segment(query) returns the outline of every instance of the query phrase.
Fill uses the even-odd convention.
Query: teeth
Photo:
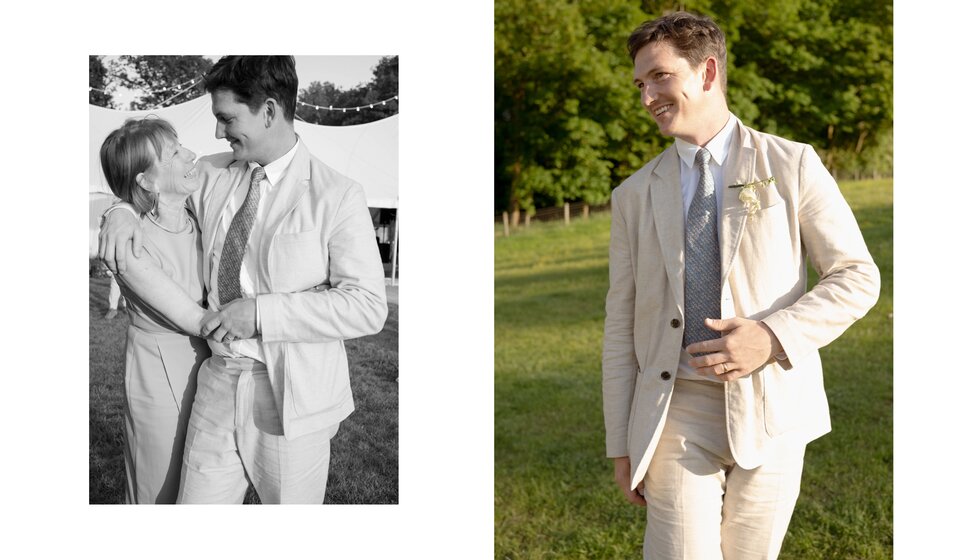
[[[666,105],[661,107],[655,111],[655,115],[658,116],[662,114],[667,111],[670,107],[672,105]]]

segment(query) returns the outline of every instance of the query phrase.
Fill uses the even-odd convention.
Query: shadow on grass
[[[551,230],[533,239],[534,232],[518,243],[497,239],[498,263],[506,264],[495,271],[495,547],[496,558],[637,558],[643,530],[643,510],[626,504],[613,482],[610,461],[605,458],[600,363],[605,296],[608,285],[607,262],[595,263],[598,251],[589,246],[579,256],[555,255],[551,245],[587,245],[571,227],[566,240]],[[788,558],[885,558],[891,553],[892,379],[892,205],[882,203],[883,188],[868,193],[866,204],[855,205],[855,215],[883,278],[879,305],[821,353],[835,430],[808,446],[803,487],[782,555]]]
[[[323,503],[350,504],[398,504],[398,305],[389,305],[389,314],[384,329],[379,334],[345,342],[356,409],[341,425],[337,435],[332,439],[329,477]],[[89,430],[90,450],[90,504],[117,504],[125,502],[125,472],[123,460],[123,393],[125,334],[129,323],[127,312],[121,311],[114,320],[106,320],[109,278],[90,278],[89,332],[90,404]],[[247,505],[260,503],[254,490],[249,488],[244,501]]]

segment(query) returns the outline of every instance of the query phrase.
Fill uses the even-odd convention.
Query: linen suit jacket
[[[278,185],[270,194],[274,198],[262,223],[255,223],[248,244],[258,243],[260,258],[257,265],[256,303],[261,323],[260,342],[287,440],[339,423],[354,410],[344,340],[377,333],[383,328],[387,313],[383,271],[373,226],[362,187],[313,157],[300,139],[298,149]],[[205,183],[191,204],[202,229],[205,279],[211,276],[211,256],[222,212],[235,188],[250,179],[248,164],[227,153],[203,157],[198,166]],[[306,291],[323,283],[329,286],[325,291]]]
[[[787,359],[771,362],[747,376],[725,384],[728,441],[737,464],[751,470],[765,461],[767,449],[775,439],[790,438],[806,443],[830,431],[830,418],[818,349],[834,340],[875,304],[881,279],[853,215],[833,179],[811,147],[757,131],[737,122],[724,172],[722,208],[718,227],[722,278],[729,282],[737,316],[765,322],[782,344]],[[609,265],[610,285],[607,297],[603,355],[603,402],[608,457],[630,456],[632,488],[642,480],[659,439],[674,385],[682,347],[684,312],[685,221],[680,183],[680,161],[673,144],[613,191]],[[727,186],[765,180],[773,176],[776,183],[757,188],[760,207],[753,214],[739,199],[740,189]],[[808,256],[821,280],[810,291],[806,290]]]

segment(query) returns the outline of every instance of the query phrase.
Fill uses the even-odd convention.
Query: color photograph
[[[777,3],[733,1],[675,2],[499,1],[495,2],[495,558],[641,558],[651,559],[826,558],[891,559],[893,551],[892,296],[892,8],[890,2]]]

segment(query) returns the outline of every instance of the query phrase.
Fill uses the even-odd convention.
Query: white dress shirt
[[[710,152],[709,168],[713,177],[717,209],[717,217],[720,231],[723,198],[723,175],[726,159],[730,149],[732,137],[737,118],[730,114],[726,125],[703,147]],[[696,154],[702,147],[676,138],[675,143],[680,161],[680,176],[685,218],[696,193],[700,176],[699,170],[694,167]],[[678,378],[687,379],[721,381],[714,376],[703,376],[698,374],[688,363],[692,356],[682,349],[678,370]],[[730,285],[726,278],[721,287],[721,319],[736,317]]]
[[[260,258],[256,230],[261,228],[282,177],[295,155],[299,144],[297,137],[297,142],[286,154],[263,167],[267,176],[259,183],[260,194],[252,233],[247,244],[240,273],[240,282],[243,298],[256,298],[255,287],[257,283],[257,264]],[[235,214],[244,203],[249,187],[250,180],[239,182],[222,212],[211,256],[211,272],[209,280],[209,309],[219,309],[218,272],[224,241]],[[247,357],[265,363],[265,357],[260,343],[261,335],[256,338],[235,341],[228,343],[219,343],[209,340],[212,353],[228,357]],[[249,162],[249,170],[246,176],[251,177],[251,172],[260,165],[255,162]],[[261,318],[256,305],[256,324],[258,328],[261,324]]]

